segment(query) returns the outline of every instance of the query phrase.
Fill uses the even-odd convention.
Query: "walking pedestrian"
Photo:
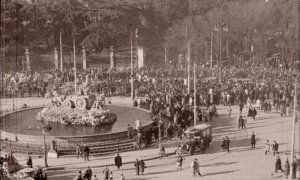
[[[279,145],[274,139],[273,147],[272,145],[273,156],[275,156],[275,154],[278,154]]]
[[[120,155],[118,154],[120,153],[118,153],[114,160],[115,162],[115,166],[116,164],[118,171],[122,165],[122,159]]]
[[[163,144],[161,142],[159,145],[159,152],[160,158],[164,156],[165,156],[165,148]]]
[[[109,172],[110,172],[106,164],[105,167],[103,171],[104,176],[104,180],[109,180]]]
[[[32,168],[33,166],[33,164],[31,156],[29,156],[26,164],[29,168]]]
[[[237,121],[238,119],[238,128],[240,129],[241,128],[243,119],[242,114],[239,114],[238,117]]]
[[[193,170],[193,175],[194,177],[197,173],[200,177],[201,175],[200,171],[199,167],[200,169],[199,164],[197,158],[194,158],[196,159],[192,162],[191,167]]]
[[[78,143],[76,146],[76,153],[77,158],[78,160],[79,156],[82,156],[80,146]]]
[[[76,179],[77,180],[83,180],[82,174],[80,170]]]
[[[279,156],[277,156],[275,164],[275,172],[276,174],[279,169],[281,171],[284,172],[282,168],[281,161],[281,160]]]
[[[288,179],[288,177],[290,173],[290,165],[288,159],[287,159],[284,165],[284,174],[286,179]]]
[[[268,155],[266,154],[270,152],[270,147],[269,140],[266,140],[265,145],[265,155]]]
[[[221,147],[224,152],[225,148],[225,139],[224,136],[222,142]]]
[[[129,124],[128,123],[127,134],[129,139],[132,139],[133,137],[133,129],[131,125]]]
[[[227,111],[228,111],[228,115],[230,118],[232,111],[232,109],[230,105],[229,105]]]
[[[176,162],[177,168],[177,170],[181,170],[182,168],[183,158],[180,154],[179,157],[177,159],[177,164]]]
[[[139,160],[137,158],[134,164],[136,173],[136,175],[139,175],[140,170],[139,169]]]
[[[251,140],[251,148],[255,148],[256,141],[254,132],[252,132],[250,142]]]
[[[257,110],[254,108],[252,113],[254,113],[252,115],[254,121],[257,114]]]
[[[125,180],[125,176],[122,174],[121,173],[120,180]]]
[[[92,176],[92,171],[88,165],[86,172],[85,170],[85,172],[84,176],[87,180],[91,180]]]
[[[227,152],[230,152],[229,148],[230,146],[230,138],[229,140],[228,136],[226,136],[225,141],[225,150],[226,148]]]
[[[113,173],[114,172],[110,171],[109,176],[109,180],[113,180]]]
[[[89,161],[89,154],[90,150],[88,146],[87,146],[85,143],[83,152],[84,154],[84,161]]]
[[[144,174],[144,170],[146,167],[145,162],[142,160],[140,160],[139,165],[139,169],[141,174],[143,175]]]

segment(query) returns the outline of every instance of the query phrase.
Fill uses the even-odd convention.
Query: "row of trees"
[[[190,14],[183,19],[180,20],[168,29],[165,38],[166,46],[173,52],[180,52],[184,54],[186,51],[186,38],[191,40],[192,54],[192,59],[208,60],[209,56],[210,44],[211,39],[210,34],[213,33],[213,51],[214,59],[219,59],[219,47],[220,35],[213,30],[217,22],[223,21],[228,26],[228,32],[224,32],[222,38],[223,43],[222,52],[222,57],[233,59],[234,55],[245,59],[245,55],[249,55],[246,59],[253,56],[260,61],[271,57],[276,53],[280,54],[280,60],[289,62],[296,58],[297,51],[298,29],[298,22],[297,1],[274,0],[270,1],[260,0],[253,0],[249,1],[241,0],[215,1],[203,0],[191,0]],[[229,57],[225,56],[226,48],[226,41],[228,41]],[[188,30],[188,38],[186,36],[186,27]],[[173,58],[178,58],[174,56]]]
[[[76,0],[58,1],[43,1],[42,3],[28,2],[19,3],[11,0],[2,0],[1,5],[1,29],[2,38],[1,49],[2,53],[16,52],[17,48],[22,49],[28,48],[32,50],[43,47],[49,50],[59,46],[59,36],[61,32],[65,47],[71,47],[74,38],[78,47],[84,47],[91,51],[100,52],[104,49],[113,46],[117,49],[123,49],[128,46],[130,37],[140,44],[148,48],[154,47],[158,44],[162,44],[161,32],[165,31],[176,19],[182,18],[187,14],[186,7],[188,3],[184,0],[179,0],[175,2],[171,0],[167,0],[162,2],[158,0],[153,1],[149,0],[144,0],[140,1],[136,0],[111,0],[90,2],[87,4]],[[182,10],[176,11],[182,7],[184,7]]]
[[[20,3],[10,0],[1,0],[1,53],[14,53],[18,49],[37,49],[43,47],[52,51],[54,47],[59,47],[59,34],[62,33],[64,47],[71,47],[74,37],[79,48],[83,46],[90,51],[100,52],[111,46],[120,51],[129,45],[130,36],[137,43],[146,47],[148,57],[158,60],[163,60],[164,48],[167,48],[169,59],[178,59],[178,53],[186,53],[186,39],[191,40],[192,54],[192,59],[207,61],[211,38],[209,34],[213,33],[213,45],[214,59],[218,58],[219,47],[215,44],[219,42],[219,35],[212,30],[217,22],[223,21],[227,24],[229,31],[223,35],[223,42],[227,38],[230,55],[242,56],[246,53],[252,53],[258,58],[270,57],[276,53],[280,53],[282,58],[292,60],[296,52],[297,28],[297,13],[295,1],[275,0],[270,1],[260,0],[218,0],[214,1],[208,0],[115,0],[94,1],[86,3],[75,0],[63,0],[43,1],[43,3]],[[223,55],[227,50],[224,42],[222,48]],[[253,45],[253,52],[250,50]]]

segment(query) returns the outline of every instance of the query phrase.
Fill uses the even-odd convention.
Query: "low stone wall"
[[[127,130],[111,133],[100,134],[90,135],[85,135],[79,136],[81,135],[73,136],[49,136],[45,135],[45,137],[43,136],[28,135],[20,134],[13,133],[0,130],[0,138],[3,140],[13,141],[21,143],[31,144],[38,145],[43,145],[44,143],[44,137],[47,144],[50,144],[51,141],[55,141],[58,144],[66,144],[71,143],[69,144],[79,143],[81,144],[86,142],[89,143],[98,142],[115,141],[119,140],[120,141],[127,139]],[[152,125],[152,121],[142,127],[147,128],[148,128]],[[34,108],[21,110],[19,111],[24,111],[38,108],[42,108],[41,107],[38,107]],[[148,112],[150,111],[143,109],[139,108],[135,108],[138,109]],[[1,117],[0,116],[0,121],[4,116],[9,115],[7,114]],[[17,112],[11,112],[13,113],[8,113],[10,114],[15,113]]]

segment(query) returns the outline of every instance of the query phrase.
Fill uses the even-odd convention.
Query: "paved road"
[[[248,119],[247,129],[242,130],[237,128],[237,123],[238,107],[233,107],[233,112],[232,117],[227,117],[226,107],[218,106],[220,116],[213,121],[213,141],[209,149],[206,154],[200,154],[192,156],[186,156],[183,165],[183,170],[179,171],[176,170],[176,159],[174,155],[160,159],[153,159],[146,162],[145,175],[136,177],[133,164],[131,163],[123,165],[121,170],[116,170],[115,166],[108,166],[112,170],[115,178],[119,177],[121,173],[125,175],[126,179],[138,180],[141,179],[154,179],[161,180],[172,179],[176,180],[189,179],[193,179],[190,165],[193,159],[197,157],[200,162],[200,168],[202,175],[201,179],[243,179],[248,180],[283,179],[282,173],[274,173],[275,156],[271,155],[264,155],[264,143],[267,138],[272,142],[275,140],[279,143],[280,156],[283,163],[286,157],[285,153],[289,153],[291,145],[291,133],[292,117],[282,117],[277,113],[264,114],[263,112],[259,112],[255,121]],[[80,169],[84,171],[89,164],[95,174],[102,179],[103,175],[102,172],[104,164],[112,164],[115,154],[99,157],[92,157],[90,162],[84,162],[82,159],[70,158],[48,159],[50,167],[47,171],[50,180],[63,180],[74,179]],[[151,149],[122,153],[123,161],[130,162],[137,158],[147,159],[157,156],[158,151],[155,146]],[[227,135],[231,140],[231,153],[220,151],[221,138]],[[113,103],[126,106],[132,104],[128,99],[118,98],[114,98]],[[252,132],[256,133],[257,141],[257,145],[255,149],[251,149],[249,139]],[[167,152],[173,152],[179,140],[174,140],[168,143]],[[297,123],[296,130],[296,149],[299,153],[299,126]],[[35,165],[43,166],[43,159],[33,159]],[[43,100],[32,99],[36,105],[39,102],[45,102]],[[10,106],[10,102],[6,100],[6,106]],[[20,159],[20,163],[25,165],[25,161]],[[23,101],[29,103],[30,101],[22,99],[19,102]]]

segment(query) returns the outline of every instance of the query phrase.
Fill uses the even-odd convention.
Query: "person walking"
[[[90,149],[89,148],[85,143],[83,152],[84,154],[84,161],[89,161],[89,157]]]
[[[78,143],[76,146],[76,155],[78,160],[79,156],[83,157],[82,156],[80,146]]]
[[[33,164],[31,156],[29,156],[26,164],[29,168],[32,168],[33,166]]]
[[[78,175],[76,179],[77,180],[84,180],[82,176],[81,170],[80,172],[79,170]]]
[[[288,179],[288,177],[290,173],[290,165],[288,159],[287,159],[284,165],[284,174],[286,179]]]
[[[200,168],[199,165],[197,158],[194,158],[196,159],[192,162],[191,167],[193,170],[193,175],[194,177],[197,173],[200,177],[201,175],[199,168]]]
[[[254,132],[252,132],[250,140],[251,144],[251,148],[255,148],[256,140]]]
[[[269,140],[266,140],[265,145],[265,155],[268,155],[266,154],[270,152],[270,147]]]
[[[272,145],[273,156],[275,156],[275,154],[278,154],[279,145],[274,139],[273,147]]]
[[[133,129],[131,125],[129,124],[128,123],[127,134],[127,135],[129,139],[133,139]]]
[[[120,180],[125,180],[125,176],[122,174],[121,173]]]
[[[232,111],[232,109],[230,105],[229,105],[227,111],[228,111],[228,115],[230,118]]]
[[[239,114],[238,117],[237,121],[238,119],[238,128],[240,129],[241,128],[243,119],[242,114]]]
[[[109,180],[113,180],[113,173],[114,172],[110,171],[109,176]]]
[[[87,180],[91,180],[92,176],[92,171],[88,165],[86,172],[85,170],[85,172],[84,176]]]
[[[137,158],[134,164],[136,173],[136,175],[139,175],[140,170],[139,169],[139,160]]]
[[[122,165],[122,159],[120,155],[118,154],[120,153],[118,153],[114,160],[115,162],[115,166],[116,164],[118,171]]]
[[[253,114],[252,115],[254,121],[257,114],[257,111],[255,107],[252,112]]]
[[[139,165],[139,169],[141,174],[143,175],[144,174],[144,170],[146,167],[145,162],[142,160],[140,160]]]
[[[181,170],[182,168],[183,158],[180,154],[179,157],[177,159],[177,164],[176,162],[177,168],[177,170]]]
[[[161,142],[159,145],[159,154],[161,159],[163,156],[165,156],[165,148],[163,144]]]
[[[275,164],[275,172],[276,174],[279,169],[280,171],[284,172],[282,168],[281,160],[279,156],[277,156]]]
[[[227,152],[230,152],[229,148],[230,146],[230,140],[227,135],[225,138],[225,150],[226,148]]]
[[[221,147],[224,152],[225,148],[225,139],[224,136],[222,142]]]
[[[94,179],[92,180],[99,180],[96,175],[94,175]]]
[[[109,172],[110,172],[106,164],[105,167],[103,171],[104,176],[104,180],[109,180]]]

